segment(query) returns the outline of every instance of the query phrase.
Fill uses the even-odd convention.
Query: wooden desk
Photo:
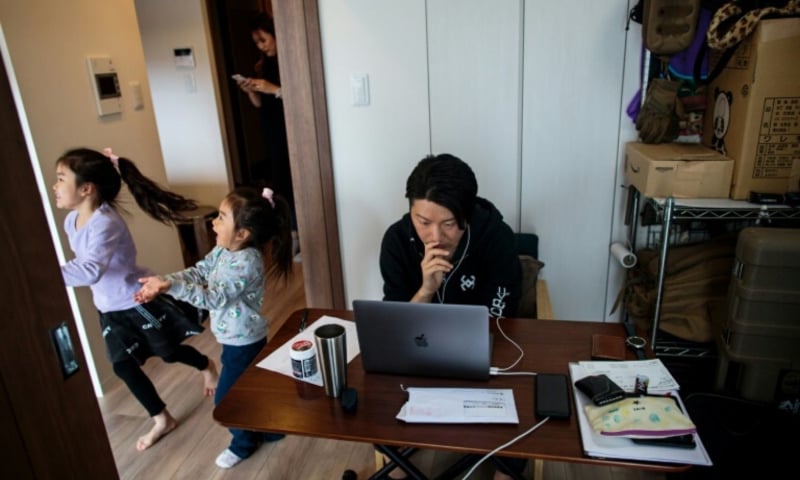
[[[302,311],[296,311],[288,320],[214,410],[213,419],[228,427],[336,439],[385,445],[437,449],[470,454],[485,454],[535,425],[533,388],[534,376],[495,376],[487,382],[372,374],[364,373],[359,355],[348,366],[348,385],[358,391],[358,408],[353,414],[344,413],[337,399],[326,396],[322,388],[254,365],[297,334]],[[401,389],[400,384],[419,387],[513,388],[520,422],[516,425],[478,425],[406,424],[394,418],[408,397]],[[521,319],[505,319],[500,321],[502,329],[523,348],[526,354],[514,371],[568,374],[568,362],[590,360],[591,334],[600,333],[624,337],[623,329],[618,323],[608,323]],[[571,402],[572,414],[568,421],[549,420],[539,429],[502,451],[503,456],[615,466],[626,466],[644,470],[671,472],[686,471],[690,466],[592,458],[584,456],[573,402]],[[492,365],[501,367],[512,364],[519,352],[500,335],[495,333]],[[352,311],[310,309],[308,319],[309,323],[324,315],[352,320]],[[635,360],[634,354],[630,352],[629,359]]]

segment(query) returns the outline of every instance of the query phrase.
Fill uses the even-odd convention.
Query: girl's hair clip
[[[262,197],[268,200],[270,204],[274,209],[275,206],[273,195],[274,193],[272,189],[268,188],[264,188],[262,192]]]
[[[114,154],[113,153],[111,147],[107,147],[103,149],[103,154],[112,162],[113,166],[117,169],[119,169],[118,161],[120,157]]]

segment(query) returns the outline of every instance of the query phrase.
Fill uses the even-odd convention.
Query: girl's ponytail
[[[124,157],[118,157],[117,164],[120,176],[127,186],[139,207],[155,219],[163,223],[168,224],[186,220],[184,213],[197,208],[197,203],[193,200],[163,189],[153,181],[141,173],[132,161]]]

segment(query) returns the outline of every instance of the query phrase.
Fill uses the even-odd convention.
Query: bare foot
[[[173,430],[179,425],[177,421],[165,408],[161,413],[153,417],[155,424],[147,434],[140,437],[137,441],[136,447],[139,452],[144,451],[155,443],[161,438]]]
[[[214,362],[210,358],[208,365],[206,369],[201,371],[204,379],[204,396],[209,397],[214,397],[217,386],[218,380],[218,372]]]

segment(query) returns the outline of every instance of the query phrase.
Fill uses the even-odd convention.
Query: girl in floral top
[[[285,278],[291,274],[292,259],[291,216],[287,202],[267,188],[260,192],[252,188],[245,187],[234,190],[221,201],[218,217],[213,220],[213,229],[216,235],[216,247],[193,267],[169,275],[144,277],[139,280],[142,286],[136,297],[136,301],[145,302],[164,292],[210,313],[211,331],[222,345],[221,368],[215,396],[215,404],[219,403],[233,384],[266,345],[267,321],[261,314],[266,275]],[[284,435],[234,429],[230,429],[233,437],[229,447],[217,457],[216,464],[222,468],[230,468],[254,453],[262,442],[280,440]],[[269,269],[265,270],[264,256],[269,246],[271,254]]]

